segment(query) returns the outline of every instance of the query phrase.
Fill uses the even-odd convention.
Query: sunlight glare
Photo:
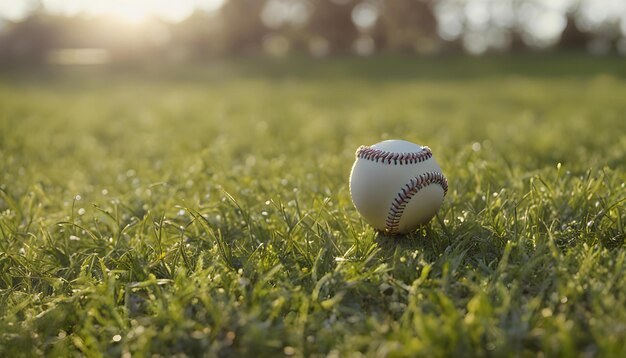
[[[171,23],[177,23],[183,21],[193,14],[196,9],[207,12],[211,12],[216,10],[222,6],[225,0],[179,0],[175,1],[169,0],[110,0],[106,1],[90,0],[41,0],[46,10],[52,13],[67,16],[74,16],[80,13],[96,16],[110,16],[130,24],[139,25],[145,23],[149,18],[154,16]],[[4,1],[9,0],[0,0],[0,4]]]
[[[149,2],[143,1],[125,1],[123,2],[111,2],[111,15],[115,16],[121,20],[130,24],[140,24],[144,22],[149,16],[151,11],[150,7]]]
[[[32,10],[36,5],[31,1],[16,2],[11,0],[0,0],[0,23],[2,19],[3,20],[16,21],[20,21],[27,17]]]
[[[191,0],[180,0],[176,1],[166,0],[159,0],[153,2],[153,13],[163,20],[167,22],[174,23],[178,23],[186,19],[193,14],[196,4]]]

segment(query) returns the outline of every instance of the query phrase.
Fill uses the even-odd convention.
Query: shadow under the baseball
[[[438,214],[433,221],[420,227],[412,233],[404,235],[391,235],[380,232],[376,234],[373,241],[378,248],[377,259],[388,264],[394,271],[394,276],[402,276],[406,279],[416,279],[418,274],[425,266],[429,266],[430,276],[439,278],[471,275],[470,271],[481,272],[491,272],[496,270],[504,254],[507,244],[487,232],[482,235],[470,234],[466,233],[475,233],[476,229],[468,231],[467,226],[477,226],[476,223],[468,222],[455,226],[447,226],[443,224],[441,218]],[[442,230],[438,229],[437,225],[441,225]]]
[[[403,252],[414,252],[417,250],[423,253],[423,256],[435,259],[449,247],[452,243],[447,234],[434,231],[431,227],[431,223],[419,227],[415,232],[407,234],[389,234],[381,231],[377,232],[374,242],[381,251],[381,256],[391,259],[399,250]]]

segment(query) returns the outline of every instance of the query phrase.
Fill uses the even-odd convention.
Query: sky
[[[73,16],[81,13],[91,15],[110,15],[129,22],[141,22],[151,16],[156,16],[168,22],[178,22],[182,21],[191,15],[195,9],[210,11],[216,10],[223,4],[224,0],[109,0],[40,0],[45,10],[50,13],[60,15]],[[0,0],[0,17],[13,21],[19,21],[26,17],[32,9],[36,7],[39,1],[35,0]]]

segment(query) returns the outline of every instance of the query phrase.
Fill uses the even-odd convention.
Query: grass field
[[[0,75],[0,356],[171,356],[483,356],[522,355],[626,357],[626,169],[626,67],[622,58],[532,57],[523,58],[451,59],[407,59],[397,58],[304,60],[222,63],[184,68],[50,70],[7,72]],[[398,137],[431,147],[451,185],[439,216],[407,238],[379,236],[361,220],[350,200],[347,180],[357,146]]]

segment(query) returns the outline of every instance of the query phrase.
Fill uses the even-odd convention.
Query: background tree
[[[260,49],[263,37],[268,33],[268,29],[262,22],[259,15],[265,4],[265,1],[253,0],[228,0],[220,10],[220,15],[223,23],[221,35],[223,39],[225,50],[229,53],[247,53],[261,50]]]
[[[358,31],[352,20],[352,11],[356,2],[352,0],[311,0],[314,9],[308,25],[308,31],[313,36],[324,39],[328,42],[329,50],[333,53],[343,53],[348,52],[358,35]]]
[[[394,51],[429,53],[435,52],[439,46],[440,40],[437,34],[437,21],[433,12],[431,0],[398,0],[385,2],[384,11],[380,23],[380,27],[383,34],[384,42],[387,49]]]

